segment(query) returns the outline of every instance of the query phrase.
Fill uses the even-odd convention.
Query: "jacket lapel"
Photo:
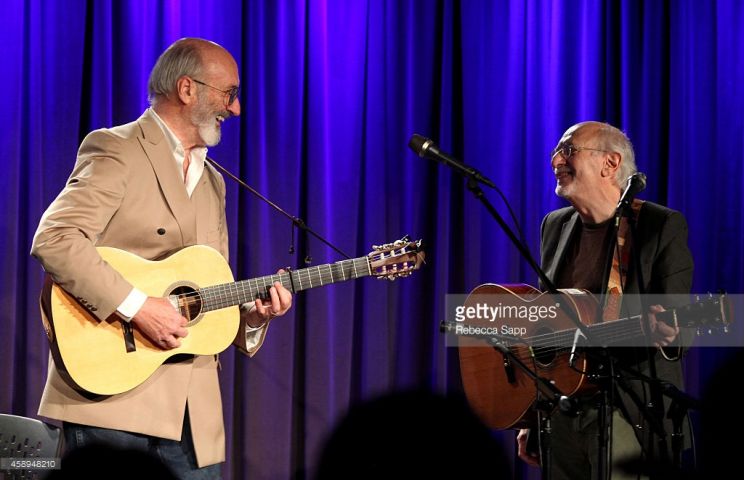
[[[545,268],[546,275],[551,281],[555,282],[558,271],[558,267],[562,263],[566,253],[566,249],[573,234],[577,226],[578,217],[578,212],[574,212],[568,221],[563,224],[555,253],[550,258],[550,262],[546,269]]]
[[[175,160],[161,128],[152,117],[149,108],[138,120],[142,133],[142,137],[138,139],[154,170],[163,195],[180,228],[183,245],[187,246],[196,244],[196,217],[176,164]]]

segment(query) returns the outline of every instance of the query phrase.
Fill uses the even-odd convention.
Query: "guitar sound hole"
[[[190,322],[198,317],[202,311],[202,300],[200,294],[194,288],[187,286],[179,286],[170,293],[178,298],[179,312]]]
[[[533,350],[535,357],[536,362],[541,366],[545,367],[550,365],[555,359],[557,355],[556,349],[552,347],[544,347],[534,346]],[[550,334],[554,332],[550,329],[546,328],[540,328],[535,330],[535,336],[539,336],[545,334]]]

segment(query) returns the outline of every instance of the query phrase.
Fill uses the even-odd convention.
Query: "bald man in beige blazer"
[[[216,44],[198,39],[181,39],[168,48],[153,69],[148,88],[152,106],[136,122],[90,133],[80,145],[76,164],[65,187],[43,216],[34,239],[32,252],[57,284],[81,301],[100,321],[117,314],[166,350],[180,345],[179,339],[187,335],[186,321],[166,299],[145,296],[99,257],[96,246],[108,246],[126,250],[146,259],[158,259],[192,244],[210,245],[228,259],[228,236],[225,209],[225,186],[223,178],[206,160],[206,147],[219,143],[221,122],[240,113],[238,67],[230,54]],[[123,431],[180,441],[187,411],[198,468],[216,464],[225,460],[225,439],[216,356],[191,356],[162,366],[141,385],[125,393],[100,398],[82,394],[64,381],[51,358],[47,381],[38,414],[76,424]],[[278,283],[272,287],[270,300],[241,306],[241,325],[234,344],[248,355],[253,355],[263,342],[269,319],[287,312],[291,305],[291,294]]]

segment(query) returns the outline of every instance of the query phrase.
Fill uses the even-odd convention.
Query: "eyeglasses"
[[[610,153],[606,150],[579,146],[575,146],[571,144],[559,144],[551,153],[551,160],[555,158],[556,155],[561,154],[564,159],[569,159],[576,153],[582,150],[598,151],[601,152]]]
[[[233,87],[228,90],[222,90],[206,83],[192,78],[193,81],[197,83],[208,87],[220,92],[223,93],[226,99],[225,102],[225,106],[228,107],[233,104],[240,92],[240,86]]]

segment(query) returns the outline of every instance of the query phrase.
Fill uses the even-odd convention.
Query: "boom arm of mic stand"
[[[242,187],[246,189],[266,203],[281,214],[291,220],[293,224],[302,230],[306,231],[341,255],[348,259],[352,258],[347,254],[345,253],[308,227],[302,219],[294,216],[285,211],[280,207],[250,186],[214,160],[208,157],[206,159],[211,164],[227,175],[235,181]]]
[[[478,181],[472,177],[467,177],[467,187],[484,206],[496,221],[530,266],[537,274],[542,283],[551,295],[559,293],[556,287],[536,262],[529,250],[517,237],[498,212],[488,200],[485,196],[483,191],[480,187]],[[563,308],[567,315],[586,338],[591,338],[589,330],[586,327],[576,316],[574,311],[569,308]]]

